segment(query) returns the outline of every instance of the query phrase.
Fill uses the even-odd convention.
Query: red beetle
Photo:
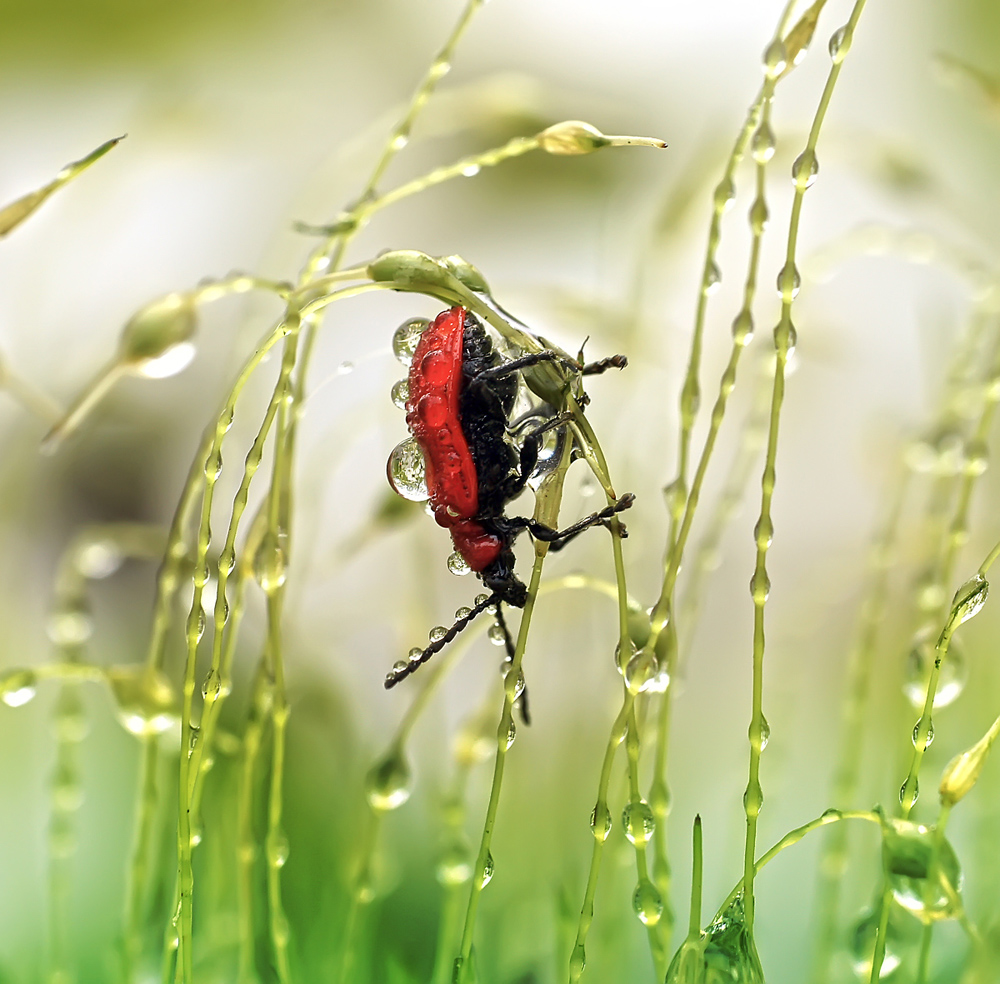
[[[518,608],[525,606],[528,590],[514,572],[513,542],[525,528],[536,538],[553,543],[555,549],[587,527],[603,523],[632,504],[634,497],[626,494],[609,506],[560,532],[528,518],[505,516],[506,505],[523,490],[538,461],[539,436],[554,423],[541,426],[516,445],[509,434],[509,420],[518,390],[517,372],[544,361],[556,362],[578,374],[592,374],[627,365],[623,355],[583,365],[549,349],[504,362],[478,318],[460,306],[442,312],[421,335],[410,365],[405,415],[408,428],[423,453],[429,501],[437,523],[450,531],[455,549],[491,593],[451,626],[444,635],[404,663],[397,663],[385,679],[389,689],[445,646],[480,613],[503,602]]]

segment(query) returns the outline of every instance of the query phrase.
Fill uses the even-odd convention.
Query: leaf
[[[62,168],[53,180],[44,186],[18,199],[0,210],[0,238],[7,235],[30,216],[51,195],[74,178],[118,144],[124,137],[124,135],[105,142],[85,157]]]

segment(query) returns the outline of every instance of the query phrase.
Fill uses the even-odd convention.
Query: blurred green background
[[[148,299],[236,269],[292,278],[311,244],[291,223],[328,221],[357,194],[392,124],[459,11],[457,5],[391,2],[0,3],[0,200],[13,200],[112,135],[130,136],[0,246],[0,351],[20,374],[65,404],[112,354],[121,324]],[[780,12],[777,3],[609,4],[495,0],[478,15],[447,78],[388,177],[388,185],[564,118],[586,119],[607,132],[660,135],[671,149],[559,159],[537,154],[420,196],[378,217],[354,244],[358,260],[389,247],[462,254],[486,273],[501,304],[570,351],[629,354],[629,373],[592,382],[592,416],[619,488],[636,492],[627,552],[631,592],[646,606],[656,599],[667,526],[660,488],[673,477],[677,409],[714,182],[760,79],[760,56]],[[420,513],[386,525],[384,459],[406,430],[387,393],[401,371],[388,350],[392,329],[406,317],[436,313],[423,299],[376,295],[333,310],[321,335],[301,437],[294,561],[286,620],[292,709],[286,806],[291,850],[283,881],[301,980],[329,975],[365,811],[361,779],[410,699],[405,690],[382,692],[385,669],[476,591],[444,570],[447,542]],[[851,254],[825,283],[807,279],[798,306],[799,349],[782,430],[765,704],[773,735],[764,760],[763,845],[828,807],[845,658],[863,590],[866,548],[903,446],[935,418],[947,360],[969,311],[969,291],[937,266]],[[990,73],[1000,62],[1000,12],[991,0],[942,4],[871,0],[819,143],[820,179],[807,200],[800,253],[807,259],[865,222],[929,230],[996,269],[998,108],[974,88],[944,84],[931,67],[940,51]],[[57,457],[38,457],[45,424],[0,400],[0,666],[32,666],[52,656],[46,630],[58,557],[87,523],[168,523],[201,431],[244,356],[278,313],[272,300],[246,295],[205,310],[194,365],[168,381],[125,380]],[[485,981],[560,980],[592,842],[586,825],[606,735],[621,698],[612,663],[616,621],[609,601],[561,591],[541,607],[526,661],[536,723],[514,745],[494,851],[498,871],[484,898],[479,949]],[[753,510],[750,505],[725,534],[684,673],[673,729],[671,826],[680,924],[690,863],[686,835],[696,810],[706,820],[706,912],[712,912],[740,875],[749,673]],[[440,895],[434,878],[453,731],[490,693],[500,709],[494,651],[480,637],[414,734],[416,794],[386,827],[368,949],[393,954],[417,979],[428,975]],[[0,981],[46,977],[48,824],[53,686],[31,704],[0,713]],[[84,691],[91,732],[80,748],[85,803],[79,811],[70,909],[79,980],[115,980],[126,851],[131,830],[137,749],[101,688]],[[920,506],[908,514],[879,661],[860,806],[892,802],[903,773],[913,715],[901,696],[922,532]],[[713,473],[714,494],[737,447],[777,302],[771,288],[789,203],[787,171],[802,142],[826,71],[825,40],[849,10],[830,1],[809,58],[778,92],[771,237],[766,247],[756,360],[749,358]],[[758,941],[770,981],[805,979],[818,838],[782,858],[759,881]],[[602,878],[590,980],[643,980],[651,974],[640,927],[630,911],[632,853],[617,829]],[[152,604],[154,565],[133,561],[94,588],[89,660],[108,665],[142,660]],[[962,636],[972,681],[957,707],[940,713],[925,780],[982,733],[997,711],[996,620],[989,609]],[[993,766],[950,832],[967,866],[969,914],[994,918],[999,778]],[[746,249],[746,177],[720,255],[724,278],[710,314],[703,387],[709,401],[726,356]],[[964,580],[997,537],[995,476],[987,472],[976,492],[971,536],[958,567]],[[234,765],[221,760],[208,783],[204,842],[222,855],[232,846],[224,808]],[[877,842],[865,831],[848,872],[845,921],[868,900],[877,880]],[[548,572],[613,576],[604,543],[594,536],[553,559]],[[227,726],[239,730],[262,614],[255,598]],[[206,904],[205,940],[228,937],[232,885],[204,874],[218,898]],[[250,441],[270,380],[257,379],[233,431],[235,443]],[[475,843],[489,775],[472,776],[467,830]],[[225,980],[231,952],[205,949],[201,980]],[[591,491],[573,469],[564,515],[587,511]],[[958,930],[943,928],[941,981],[964,948]],[[165,819],[163,866],[170,873],[170,819]]]

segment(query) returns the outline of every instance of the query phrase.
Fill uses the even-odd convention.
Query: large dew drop
[[[903,692],[915,710],[922,711],[925,702],[928,677],[936,655],[935,641],[928,632],[922,632],[915,638],[907,660],[907,669]],[[940,666],[933,706],[935,710],[946,707],[955,701],[964,690],[969,675],[963,649],[954,637],[950,643],[947,653]]]
[[[978,573],[963,584],[956,592],[953,598],[949,622],[950,627],[955,628],[977,615],[984,605],[988,595],[989,585],[983,574]]]
[[[403,365],[409,366],[421,336],[430,324],[427,318],[414,318],[406,321],[397,328],[392,338],[392,349],[395,356]]]
[[[622,818],[622,823],[626,836],[631,843],[640,847],[645,845],[652,837],[655,830],[655,817],[648,803],[642,800],[636,800],[627,804],[623,811]]]
[[[957,856],[947,840],[939,837],[935,829],[906,820],[893,819],[885,822],[883,830],[883,858],[889,886],[897,903],[925,923],[958,917],[962,911],[961,895],[962,875]]]
[[[426,468],[423,454],[417,441],[411,437],[397,445],[390,455],[387,465],[387,476],[390,485],[397,494],[411,501],[426,501],[429,496],[426,480]]]
[[[411,769],[401,749],[393,748],[386,756],[369,771],[366,782],[366,795],[372,809],[381,812],[391,811],[404,804],[410,797],[412,778]]]
[[[162,734],[178,724],[180,716],[177,694],[169,680],[160,672],[141,665],[111,667],[107,675],[109,684],[116,703],[116,713],[123,726],[134,735],[147,736]]]
[[[653,883],[644,878],[637,886],[633,894],[632,902],[634,911],[641,922],[648,927],[658,924],[663,911],[663,903],[662,898]]]
[[[870,981],[880,915],[877,910],[865,909],[858,918],[850,932],[849,943],[851,966],[858,978],[866,984]],[[887,978],[900,966],[910,927],[917,925],[896,905],[890,902],[891,908],[886,932],[884,957],[879,975],[880,979]]]
[[[164,378],[178,373],[188,365],[194,356],[195,348],[191,341],[196,329],[196,317],[194,299],[188,294],[172,293],[151,303],[132,316],[124,328],[119,343],[119,360],[129,371],[151,378]]]
[[[7,706],[14,707],[22,706],[30,701],[35,696],[37,689],[37,678],[34,671],[25,669],[19,669],[6,672],[0,678],[0,697]]]
[[[742,895],[738,895],[734,901],[718,916],[698,940],[686,941],[672,960],[665,979],[666,984],[686,984],[696,981],[700,984],[764,984],[764,975],[751,931],[746,927]]]

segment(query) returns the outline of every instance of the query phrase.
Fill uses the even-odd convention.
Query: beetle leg
[[[416,659],[407,661],[400,669],[393,669],[386,676],[384,685],[386,689],[390,689],[414,672],[434,655],[446,646],[480,614],[489,608],[498,604],[498,596],[494,593],[478,604],[465,616],[456,620],[442,637],[425,648]]]

